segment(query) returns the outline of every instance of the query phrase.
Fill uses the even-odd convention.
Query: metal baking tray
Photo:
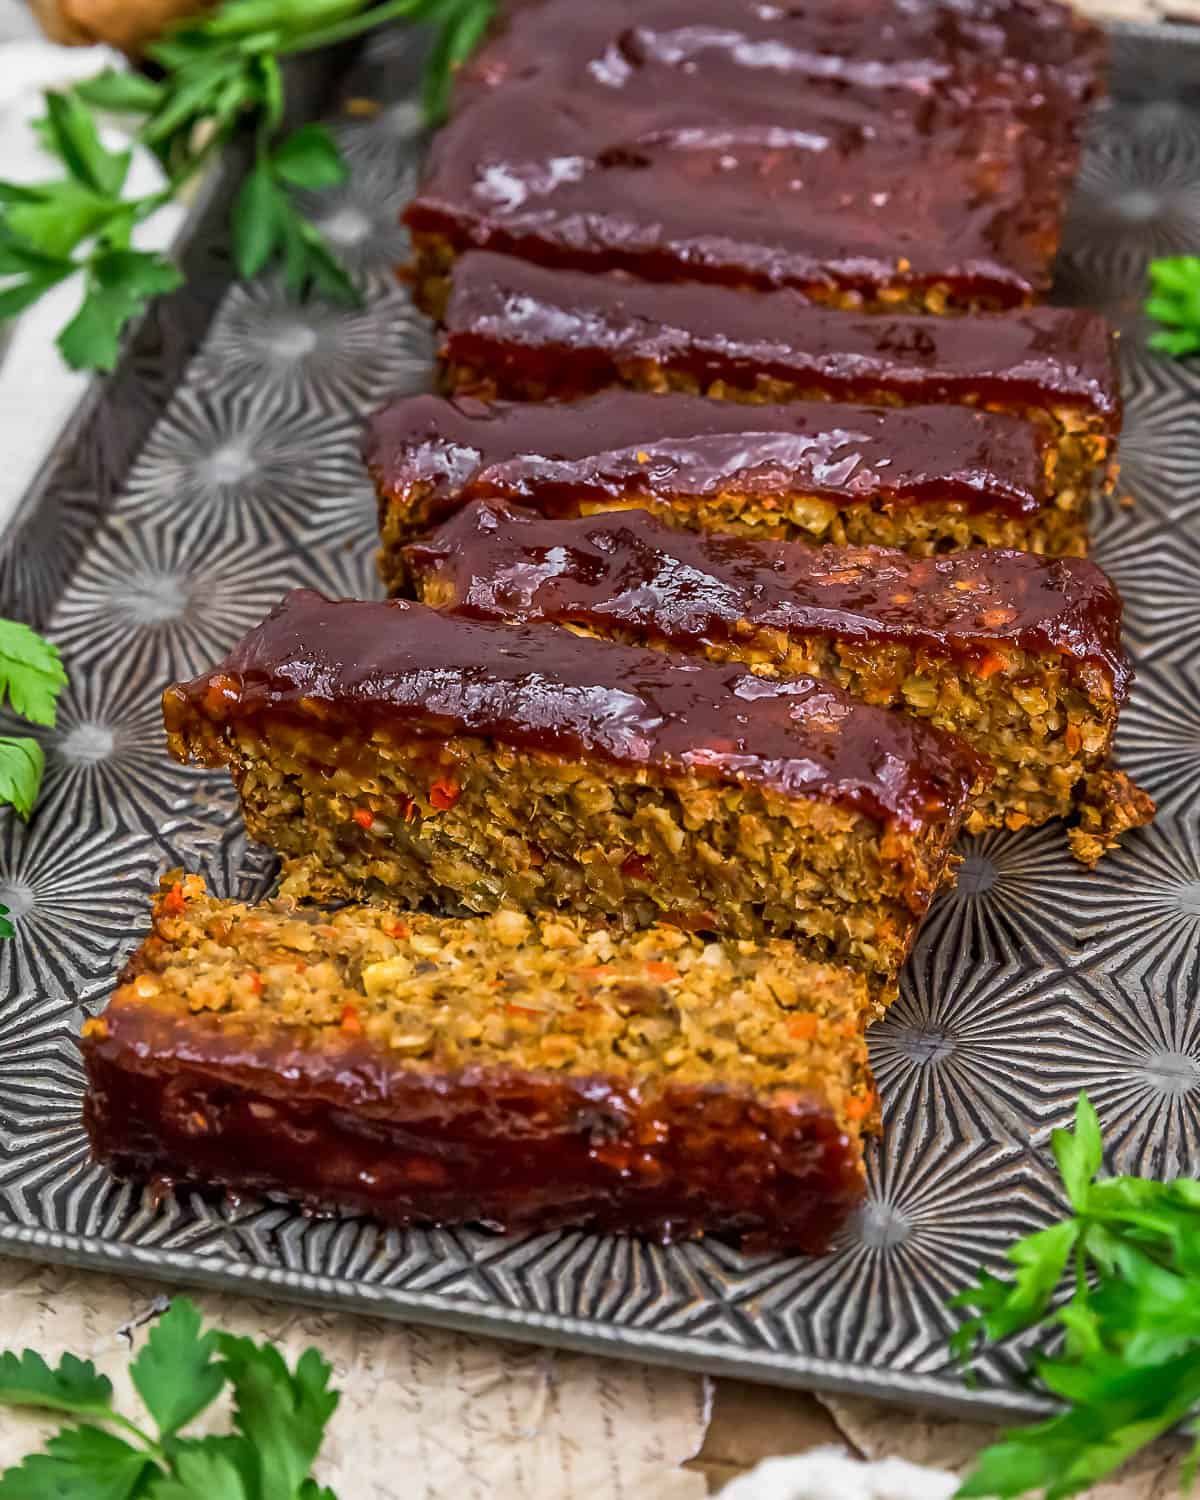
[[[1096,114],[1061,265],[1060,297],[1105,309],[1122,329],[1128,407],[1122,485],[1136,503],[1111,503],[1097,519],[1095,554],[1122,586],[1139,681],[1119,739],[1123,764],[1160,799],[1160,818],[1089,875],[1070,859],[1060,826],[969,841],[957,889],[938,900],[909,967],[902,997],[871,1040],[886,1107],[886,1142],[870,1159],[870,1201],[823,1259],[744,1256],[716,1241],[668,1248],[568,1231],[510,1240],[479,1231],[395,1232],[358,1218],[312,1219],[279,1204],[194,1195],[160,1198],[89,1165],[79,1114],[83,1079],[74,1039],[147,925],[147,900],[161,869],[199,867],[217,891],[250,897],[270,887],[272,859],[245,841],[229,780],[168,761],[157,706],[162,685],[205,668],[293,586],[375,595],[373,498],[357,454],[360,419],[388,395],[428,384],[430,336],[391,272],[406,250],[397,220],[424,147],[415,90],[421,61],[403,34],[378,37],[356,60],[330,59],[304,82],[311,108],[326,108],[354,166],[352,181],[312,202],[321,223],[368,279],[362,311],[290,306],[277,285],[231,286],[221,227],[238,164],[230,160],[194,212],[184,251],[190,282],[145,319],[115,377],[95,385],[0,546],[0,610],[34,621],[61,645],[69,672],[40,804],[28,825],[0,816],[0,899],[14,911],[17,937],[0,945],[0,1251],[185,1283],[205,1284],[759,1379],[1011,1415],[1042,1409],[1020,1378],[1020,1347],[989,1352],[969,1390],[948,1358],[946,1298],[1059,1208],[1047,1140],[1085,1086],[1098,1107],[1115,1168],[1154,1174],[1200,1171],[1200,367],[1148,353],[1140,311],[1148,256],[1200,250],[1200,28],[1117,30],[1112,101]],[[373,116],[349,115],[339,105],[350,96],[382,101]]]

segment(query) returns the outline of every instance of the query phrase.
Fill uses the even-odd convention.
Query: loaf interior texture
[[[366,1212],[399,1224],[480,1221],[505,1228],[587,1225],[673,1238],[719,1230],[783,1248],[819,1250],[862,1195],[862,1134],[877,1127],[877,1104],[861,1032],[869,1001],[862,976],[802,960],[786,942],[712,941],[663,925],[628,935],[559,915],[446,918],[363,906],[324,911],[280,898],[255,906],[212,898],[198,876],[174,873],[162,883],[150,936],[135,955],[108,1010],[85,1028],[89,1130],[96,1155],[126,1172],[270,1193]]]
[[[970,833],[1001,826],[1016,829],[1071,814],[1081,802],[1100,817],[1095,836],[1072,841],[1088,863],[1126,829],[1150,818],[1154,804],[1117,771],[1096,780],[1106,766],[1132,673],[1120,643],[1121,600],[1113,583],[1093,563],[1004,551],[975,551],[924,559],[881,548],[825,548],[678,532],[642,512],[553,521],[526,510],[481,502],[465,508],[405,553],[405,570],[424,602],[484,619],[551,623],[636,644],[742,662],[762,676],[820,676],[872,704],[903,710],[967,739],[993,765],[995,777],[978,795],[965,824]]]
[[[965,744],[930,727],[866,705],[815,679],[768,681],[743,669],[589,639],[549,626],[512,626],[470,621],[413,604],[331,601],[297,590],[211,673],[168,690],[164,702],[170,746],[179,759],[230,766],[250,832],[285,855],[285,891],[318,900],[375,899],[452,911],[553,910],[615,920],[629,929],[659,920],[744,938],[792,937],[812,956],[847,962],[867,972],[886,998],[923,914],[944,875],[954,837],[988,768]]]

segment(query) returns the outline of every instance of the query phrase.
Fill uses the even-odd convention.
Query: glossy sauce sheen
[[[166,690],[163,707],[169,733],[180,733],[194,718],[236,722],[276,714],[331,716],[369,733],[377,723],[402,736],[475,735],[522,747],[761,786],[781,796],[831,799],[881,823],[896,821],[906,827],[943,826],[961,816],[983,763],[965,744],[929,726],[858,702],[830,684],[804,677],[770,682],[739,668],[577,636],[563,629],[475,622],[407,602],[331,601],[309,590],[294,591],[209,674]]]
[[[412,229],[445,235],[457,248],[488,248],[546,264],[629,270],[657,281],[685,278],[753,285],[870,290],[886,282],[921,287],[943,280],[957,292],[1012,306],[1048,284],[1067,185],[1076,167],[1081,107],[1098,92],[1103,41],[1097,29],[1050,0],[902,4],[895,0],[833,0],[787,7],[746,0],[546,0],[515,9],[504,32],[464,69],[452,119],[435,140],[424,182],[404,217]]]
[[[537,514],[481,503],[460,511],[427,540],[405,549],[413,571],[451,585],[455,608],[475,618],[607,626],[649,633],[682,648],[737,639],[747,625],[800,637],[823,636],[845,641],[895,641],[941,654],[980,659],[1005,643],[1035,654],[1053,653],[1103,669],[1119,702],[1127,692],[1132,674],[1120,646],[1121,599],[1110,579],[1087,560],[1047,558],[1018,551],[980,550],[923,559],[880,547],[825,547],[678,531],[639,511],[549,522]]]
[[[703,497],[731,489],[766,498],[790,492],[821,497],[844,507],[880,500],[892,505],[960,503],[971,511],[994,510],[1017,516],[1035,514],[1045,505],[1044,440],[1031,424],[1015,416],[957,407],[869,408],[818,401],[751,405],[676,394],[654,396],[617,388],[571,403],[505,403],[425,395],[401,398],[370,420],[365,455],[380,493],[401,498],[415,485],[428,490],[422,513],[446,514],[472,498],[499,497],[560,514],[577,513],[579,498],[603,500],[632,495]]]
[[[747,1236],[756,1245],[819,1252],[863,1195],[861,1156],[822,1099],[781,1093],[757,1099],[737,1090],[644,1084],[632,1079],[534,1074],[481,1066],[452,1073],[406,1068],[402,1060],[364,1045],[308,1046],[300,1028],[251,1031],[209,1016],[170,1015],[120,993],[83,1044],[89,1084],[84,1114],[94,1156],[123,1174],[260,1192],[281,1192],[321,1209],[336,1205],[402,1225],[475,1221],[511,1230],[573,1225],[674,1239],[709,1230]]]
[[[1120,428],[1121,405],[1114,335],[1102,317],[1088,310],[1039,306],[989,316],[863,315],[814,304],[789,290],[759,295],[689,283],[656,286],[622,276],[549,269],[487,252],[470,252],[458,262],[443,322],[441,353],[444,361],[478,366],[499,381],[536,380],[556,394],[578,395],[618,381],[621,368],[644,363],[696,378],[753,390],[759,375],[826,392],[835,400],[862,401],[883,390],[913,404],[968,400],[1044,407],[1067,405],[1095,413],[1112,433]]]

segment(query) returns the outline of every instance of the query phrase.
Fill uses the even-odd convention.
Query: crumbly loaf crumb
[[[420,1072],[449,1072],[478,1065],[524,1070],[749,1088],[813,1088],[855,1130],[876,1120],[876,1108],[862,1033],[870,1002],[863,977],[843,968],[804,961],[788,942],[711,941],[666,925],[628,934],[555,913],[529,917],[509,909],[483,918],[448,918],[362,906],[327,911],[280,897],[253,907],[208,896],[202,877],[174,872],[164,878],[155,910],[154,930],[126,973],[119,996],[169,1011],[211,1015],[255,1033],[295,1028],[315,1047],[363,1042]]]
[[[1078,803],[1079,823],[1067,835],[1076,860],[1093,869],[1105,852],[1116,847],[1120,835],[1131,829],[1146,825],[1153,820],[1156,809],[1153,799],[1121,771],[1109,768],[1099,771],[1088,777]]]

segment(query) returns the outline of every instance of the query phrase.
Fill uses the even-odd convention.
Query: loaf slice
[[[877,1110],[862,1033],[868,998],[862,976],[801,960],[784,941],[715,943],[662,925],[627,936],[554,914],[528,919],[514,912],[462,920],[355,906],[330,913],[279,898],[253,907],[209,896],[199,876],[167,877],[155,904],[153,932],[136,953],[106,1013],[85,1025],[86,1119],[94,1155],[124,1175],[287,1196],[319,1209],[338,1207],[403,1225],[479,1222],[504,1230],[576,1225],[674,1240],[712,1230],[778,1248],[819,1252],[863,1194],[862,1133],[876,1124]]]
[[[375,415],[368,428],[365,456],[380,498],[381,568],[391,590],[403,585],[402,547],[472,498],[499,498],[561,516],[640,507],[683,529],[735,532],[759,538],[897,546],[921,555],[986,544],[1057,554],[1085,554],[1087,495],[1055,496],[1048,476],[1056,455],[1039,429],[1018,417],[955,406],[877,408],[822,402],[752,406],[680,394],[651,395],[617,389],[569,403],[527,404],[420,396],[402,398]]]
[[[577,636],[561,628],[473,622],[408,602],[335,601],[295,590],[212,671],[166,690],[164,705],[170,747],[178,759],[231,767],[251,836],[273,845],[287,858],[285,893],[322,899],[384,899],[409,908],[431,903],[444,911],[558,910],[634,928],[663,918],[683,927],[753,939],[792,937],[816,958],[848,963],[868,974],[881,1000],[889,996],[919,920],[942,879],[955,835],[989,769],[964,743],[925,724],[855,700],[834,685],[806,677],[767,681],[743,668]]]
[[[543,267],[481,250],[457,261],[439,340],[444,382],[454,392],[509,399],[575,399],[611,385],[768,403],[797,400],[908,406],[949,403],[1010,412],[1034,422],[1049,435],[1055,459],[1047,478],[1061,508],[1113,487],[1122,414],[1115,333],[1100,315],[1085,309],[1038,306],[997,314],[942,318],[920,314],[866,315],[823,306],[790,291],[753,295],[732,289],[686,283],[657,285],[630,278]]]
[[[1099,28],[1052,0],[921,3],[897,0],[782,7],[716,0],[547,0],[508,8],[505,27],[465,67],[450,120],[435,138],[421,182],[403,217],[413,235],[418,296],[436,310],[457,255],[482,247],[538,263],[596,271],[621,269],[656,282],[688,280],[768,290],[793,287],[815,300],[875,310],[1005,308],[1027,303],[1048,289],[1070,185],[1077,168],[1084,107],[1100,90],[1104,40]]]
[[[874,704],[903,709],[969,741],[994,766],[995,776],[969,813],[966,829],[1018,828],[1088,808],[1082,825],[1069,835],[1079,857],[1092,864],[1124,829],[1150,821],[1154,803],[1108,764],[1118,720],[1133,674],[1121,646],[1121,599],[1110,578],[1086,560],[993,550],[919,559],[888,549],[821,547],[679,531],[638,510],[563,521],[495,503],[475,502],[406,552],[406,564],[423,601],[480,619],[555,623],[616,639],[745,663],[764,676],[815,674]]]

